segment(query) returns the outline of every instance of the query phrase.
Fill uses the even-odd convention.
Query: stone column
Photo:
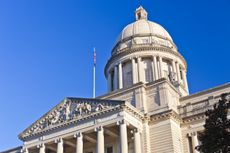
[[[178,83],[180,83],[181,82],[180,71],[179,63],[177,61],[176,63],[176,67],[177,79]]]
[[[128,145],[127,130],[127,126],[124,120],[123,120],[121,121],[120,121],[117,123],[120,127],[120,152],[123,153],[128,153]]]
[[[162,57],[159,56],[159,67],[160,73],[159,78],[163,78],[163,70]]]
[[[58,138],[60,139],[55,140],[55,143],[57,143],[57,153],[63,153],[64,151],[63,142],[62,138]]]
[[[97,149],[96,153],[104,153],[104,132],[103,127],[99,126],[101,127],[96,128],[95,130],[97,133]]]
[[[118,71],[117,73],[118,69],[117,71],[117,65],[115,65],[114,70],[114,77],[113,82],[114,86],[113,84],[114,90],[116,90],[118,89]]]
[[[111,79],[111,73],[109,71],[108,73],[107,83],[108,87],[108,91],[109,93],[112,89],[111,88],[111,82],[112,84]]]
[[[141,57],[138,57],[137,62],[138,60],[138,78],[139,82],[144,82],[143,77],[143,71],[142,64]]]
[[[123,88],[123,78],[122,75],[123,77],[122,70],[122,63],[119,63],[119,89]]]
[[[24,148],[23,146],[23,150],[22,148],[21,153],[29,153],[28,148]]]
[[[134,57],[132,60],[132,74],[133,84],[137,83],[138,81],[137,82],[137,77],[138,73],[137,75],[136,64]]]
[[[39,153],[45,153],[45,145],[43,144],[41,144],[36,147],[39,148]]]
[[[197,133],[196,132],[192,134],[192,138],[193,150],[194,153],[200,153],[194,148],[199,145],[198,138],[197,137]]]
[[[76,153],[83,153],[83,137],[82,133],[78,133],[75,135],[74,136],[76,139]]]
[[[177,79],[177,75],[176,64],[174,60],[172,62],[172,68],[173,74],[175,77],[175,79]]]
[[[182,70],[182,73],[184,85],[185,88],[188,92],[188,87],[186,74],[185,70]]]
[[[140,133],[138,129],[134,129],[134,147],[135,153],[142,153],[141,144],[141,140]]]
[[[157,64],[157,60],[156,56],[153,56],[154,70],[154,74],[155,80],[158,80],[159,78]]]
[[[151,62],[152,76],[152,81],[155,81],[156,80],[155,73],[154,63],[154,59],[153,58]]]

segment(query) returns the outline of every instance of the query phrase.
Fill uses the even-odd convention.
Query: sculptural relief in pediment
[[[69,121],[76,120],[95,113],[112,108],[119,105],[121,103],[117,102],[113,102],[100,100],[89,100],[79,99],[81,100],[75,99],[66,99],[64,102],[59,105],[49,112],[39,120],[31,127],[30,128],[25,134],[28,135],[34,133],[35,133],[54,127],[58,125]]]

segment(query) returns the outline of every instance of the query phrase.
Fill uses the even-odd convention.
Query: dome
[[[142,19],[135,21],[135,22],[128,25],[123,29],[118,38],[117,42],[124,40],[127,38],[134,36],[143,35],[148,35],[157,36],[162,38],[171,40],[172,42],[172,39],[168,32],[160,25],[154,22]]]
[[[135,17],[136,15],[136,21],[126,26],[122,31],[118,37],[116,41],[115,46],[113,49],[112,53],[120,52],[123,49],[142,45],[140,46],[149,45],[154,46],[165,47],[169,48],[175,51],[177,51],[172,39],[168,32],[160,25],[154,22],[148,20],[147,15],[148,17],[148,15],[144,8],[140,6],[137,10],[136,8]]]

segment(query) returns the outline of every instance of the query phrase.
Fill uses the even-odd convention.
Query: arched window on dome
[[[123,85],[124,89],[126,87],[128,87],[132,86],[133,82],[132,71],[132,66],[131,62],[127,62],[123,64],[123,69],[122,67],[123,75]]]
[[[145,58],[147,59],[143,59],[143,64],[144,74],[145,78],[144,76],[145,82],[152,82],[153,80],[153,78],[152,66],[151,62],[152,62],[151,59]]]

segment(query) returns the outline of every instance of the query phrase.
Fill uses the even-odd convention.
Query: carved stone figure
[[[99,103],[95,109],[95,111],[99,111],[105,108],[104,107],[103,105]]]
[[[53,125],[57,123],[58,123],[60,116],[60,112],[56,110],[55,110],[53,118],[51,120],[51,125]]]
[[[83,114],[87,114],[91,112],[91,105],[86,103],[84,104],[83,105],[82,111],[85,113]]]

